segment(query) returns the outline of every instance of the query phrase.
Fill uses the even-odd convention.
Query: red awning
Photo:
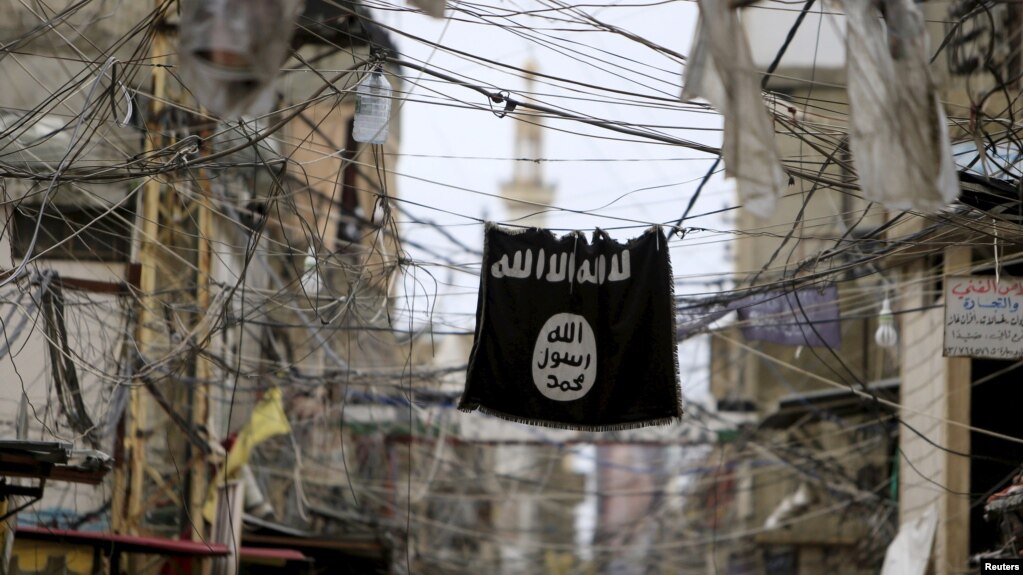
[[[105,547],[113,551],[139,553],[178,556],[228,556],[229,548],[223,544],[208,543],[129,535],[124,535],[102,532],[94,532],[18,526],[16,532],[16,537],[20,538],[70,544],[97,546]]]
[[[246,547],[242,546],[240,550],[240,556],[242,560],[270,560],[293,561],[302,561],[307,560],[307,556],[298,550],[283,548],[272,548]]]

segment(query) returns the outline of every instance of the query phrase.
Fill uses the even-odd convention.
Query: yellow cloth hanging
[[[253,411],[249,420],[242,429],[230,450],[224,465],[210,484],[202,514],[206,520],[212,522],[216,512],[217,486],[224,484],[225,480],[234,478],[248,461],[252,450],[264,441],[274,436],[291,433],[291,428],[283,408],[281,391],[276,386],[267,391]]]

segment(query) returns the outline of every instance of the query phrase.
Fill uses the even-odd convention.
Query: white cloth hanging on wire
[[[935,212],[958,196],[958,179],[950,149],[945,113],[937,97],[929,70],[929,53],[924,19],[912,0],[842,0],[847,17],[847,78],[850,107],[850,147],[863,196],[892,208]],[[875,6],[884,6],[884,22]]]
[[[447,2],[446,0],[408,0],[410,5],[420,9],[426,14],[434,18],[443,18],[445,13]]]
[[[767,217],[773,212],[776,199],[786,187],[787,179],[781,165],[775,141],[775,134],[759,85],[760,74],[754,67],[746,34],[728,0],[698,0],[700,16],[687,64],[682,99],[686,101],[698,98],[706,99],[724,118],[722,152],[726,176],[735,178],[740,199],[745,208],[758,216]]]
[[[938,511],[936,505],[931,505],[922,513],[915,518],[902,523],[896,536],[887,549],[880,575],[924,575],[927,569],[938,521]]]

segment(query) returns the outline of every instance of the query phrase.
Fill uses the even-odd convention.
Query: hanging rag
[[[959,190],[958,179],[950,147],[946,116],[937,96],[929,69],[928,37],[923,16],[912,0],[841,0],[847,16],[847,78],[850,107],[850,147],[863,196],[894,209],[909,209],[926,212],[938,210],[956,198]]]
[[[760,87],[760,75],[753,63],[747,38],[736,13],[727,0],[698,0],[700,15],[686,69],[682,100],[687,101],[697,98],[706,99],[724,117],[722,151],[726,176],[735,178],[740,201],[745,209],[761,218],[773,214],[776,198],[781,195],[788,181],[781,164],[775,141],[775,134]]]

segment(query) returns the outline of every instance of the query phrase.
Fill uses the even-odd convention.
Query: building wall
[[[941,347],[943,335],[943,310],[936,309],[907,316],[903,324],[904,352],[907,359],[903,366],[901,402],[907,408],[900,416],[918,431],[941,445],[945,445],[944,428],[941,421],[947,399],[934,384],[945,380],[946,374],[946,360],[933,352]],[[928,444],[907,429],[900,444],[903,452],[900,462],[900,509],[903,522],[922,513],[928,506],[938,503],[943,495],[943,490],[931,481],[943,474],[944,460],[941,451]]]
[[[937,505],[939,521],[932,556],[935,575],[959,573],[966,569],[969,549],[969,509],[970,505],[969,460],[949,452],[969,453],[969,432],[951,422],[969,424],[970,404],[970,364],[968,358],[943,358],[942,353],[944,329],[944,311],[942,307],[903,316],[902,411],[900,415],[905,423],[900,430],[900,523],[913,520],[933,505]],[[918,264],[910,268],[908,279],[918,279],[911,283],[909,304],[920,307],[934,301],[933,281],[922,280],[928,270]],[[945,275],[968,273],[971,261],[970,247],[946,248],[944,270]],[[936,303],[943,303],[943,296]]]
[[[83,293],[65,290],[65,325],[68,332],[68,345],[78,365],[77,373],[87,413],[98,427],[95,433],[98,442],[92,445],[70,426],[56,397],[50,363],[53,359],[48,345],[45,327],[37,308],[30,309],[32,296],[22,296],[20,305],[3,305],[4,315],[5,346],[10,343],[9,351],[0,358],[0,437],[7,439],[19,438],[46,441],[68,440],[78,449],[96,448],[113,455],[114,429],[106,417],[115,394],[104,374],[116,373],[122,340],[121,335],[125,320],[123,300],[112,295]],[[47,482],[42,502],[20,514],[25,518],[65,525],[68,520],[100,509],[112,486],[109,481],[97,487],[59,482]],[[64,277],[114,282],[124,277],[114,271],[124,266],[50,261],[44,267],[58,269]],[[18,429],[19,414],[27,425],[21,434]],[[88,524],[103,525],[102,517],[95,517]],[[27,409],[22,415],[21,400],[24,393]],[[35,480],[21,479],[23,485],[36,484]],[[37,292],[30,284],[25,286],[27,293]]]

